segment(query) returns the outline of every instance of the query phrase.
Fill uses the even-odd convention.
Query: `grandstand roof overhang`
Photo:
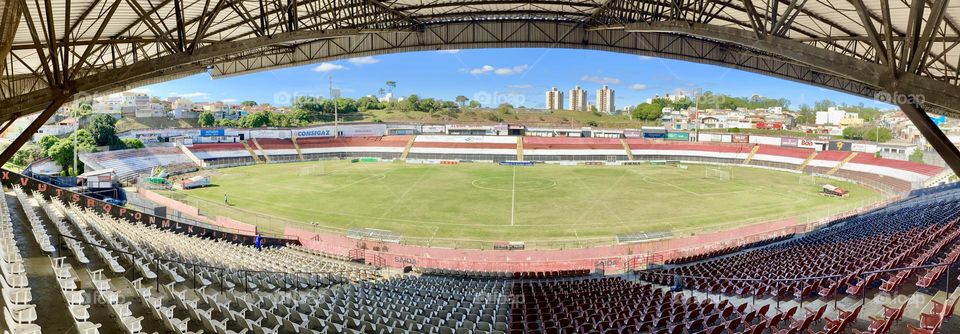
[[[55,104],[205,72],[220,77],[329,60],[399,52],[452,49],[530,47],[592,49],[671,58],[741,69],[900,104],[917,124],[923,110],[960,117],[960,35],[960,7],[948,5],[948,0],[883,0],[875,2],[810,0],[585,0],[581,1],[445,0],[326,0],[0,0],[0,76],[0,122],[49,108]],[[952,149],[957,156],[956,169],[960,169],[960,152]],[[930,125],[917,125],[926,134]]]

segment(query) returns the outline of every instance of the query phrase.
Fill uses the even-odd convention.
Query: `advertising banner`
[[[749,141],[749,135],[731,135],[731,142],[736,143],[748,143]]]
[[[842,151],[851,151],[852,147],[851,143],[846,142],[842,141],[830,141],[829,143],[828,150]]]
[[[643,138],[662,139],[666,138],[666,133],[662,132],[644,132],[643,134]]]
[[[666,139],[669,140],[685,141],[689,141],[690,136],[689,133],[685,132],[668,132],[666,135]]]
[[[445,133],[446,131],[446,126],[444,125],[423,125],[421,128],[420,132],[423,133]]]
[[[225,135],[225,130],[223,129],[201,129],[200,132],[200,136],[202,137],[223,136]]]
[[[624,130],[623,133],[625,138],[641,138],[643,135],[642,131],[636,130]]]
[[[799,140],[798,138],[788,137],[783,137],[785,138],[781,138],[781,146],[790,147],[795,147],[799,146]]]

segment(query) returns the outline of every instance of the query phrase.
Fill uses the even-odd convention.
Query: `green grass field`
[[[280,231],[284,224],[295,223],[312,230],[310,221],[318,223],[325,229],[374,228],[400,232],[408,242],[432,243],[452,239],[479,241],[521,240],[529,242],[580,241],[582,245],[607,242],[620,233],[672,231],[676,234],[701,233],[795,215],[800,220],[818,218],[883,199],[883,195],[862,186],[833,180],[817,180],[850,189],[851,195],[843,199],[819,195],[819,185],[802,184],[798,174],[745,167],[724,167],[733,177],[726,181],[706,177],[705,165],[687,165],[686,169],[670,166],[573,166],[539,165],[532,167],[510,167],[491,164],[423,165],[396,163],[351,163],[346,160],[247,166],[210,171],[213,185],[203,189],[166,191],[160,193],[199,207],[204,215],[223,215],[260,226],[266,231]],[[224,193],[229,197],[229,205],[223,205]]]

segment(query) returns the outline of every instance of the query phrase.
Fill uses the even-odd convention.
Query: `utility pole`
[[[329,94],[331,99],[333,103],[335,115],[334,124],[335,126],[334,137],[337,138],[339,137],[338,118],[338,109],[336,99],[339,96],[335,96],[334,91],[332,77],[331,73],[328,78],[329,78]],[[340,94],[335,94],[338,95]]]
[[[702,90],[703,89],[699,88],[697,90],[697,94],[695,102],[695,141],[699,142],[699,127],[700,121],[699,110],[699,106],[700,98],[702,94]]]

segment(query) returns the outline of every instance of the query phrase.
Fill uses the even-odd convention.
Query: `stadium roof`
[[[826,1],[822,0],[608,0],[589,1],[435,0],[327,0],[1,0],[3,19],[0,29],[0,102],[0,122],[70,100],[126,89],[206,71],[216,77],[335,59],[406,51],[498,47],[539,47],[595,49],[680,59],[737,68],[900,104],[923,132],[933,131],[922,122],[922,110],[960,116],[960,31],[960,7],[943,0]]]

